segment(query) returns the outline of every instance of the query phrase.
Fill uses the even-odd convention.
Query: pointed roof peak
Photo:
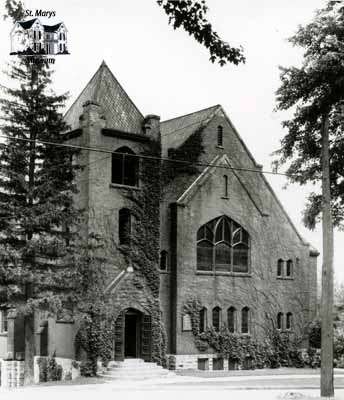
[[[142,125],[144,117],[117,80],[104,60],[103,60],[96,72],[69,109],[65,115],[65,119],[68,125],[73,129],[79,128],[79,118],[83,111],[82,106],[86,101],[96,101],[101,107],[107,123],[107,127],[117,129],[128,132],[138,133],[142,133]]]

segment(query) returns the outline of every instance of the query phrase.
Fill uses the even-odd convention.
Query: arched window
[[[160,254],[160,270],[163,271],[167,271],[168,267],[168,252],[166,250],[162,250]]]
[[[225,175],[223,177],[223,196],[227,198],[228,196],[228,177],[229,176]]]
[[[130,210],[126,208],[124,208],[120,210],[119,211],[118,233],[119,239],[119,244],[122,245],[130,245],[131,235],[131,217]]]
[[[246,334],[249,333],[249,309],[248,307],[244,307],[242,310],[241,315],[241,332]]]
[[[205,307],[201,309],[199,313],[199,332],[202,333],[206,331],[207,325],[207,310]]]
[[[230,307],[227,312],[228,328],[229,332],[234,333],[236,330],[236,310],[234,307]]]
[[[291,312],[288,312],[286,316],[286,329],[290,330],[291,329],[293,328],[293,316]]]
[[[286,267],[286,275],[287,277],[291,277],[293,274],[293,262],[290,258],[287,262]]]
[[[223,147],[223,128],[222,126],[218,126],[217,129],[217,145],[221,147]]]
[[[132,150],[127,147],[122,147],[118,149],[112,155],[112,183],[116,184],[120,184],[130,186],[137,186],[138,182],[138,171],[139,163],[138,158]]]
[[[221,308],[217,306],[217,307],[214,308],[212,312],[212,325],[215,330],[218,331],[220,330],[221,316]]]
[[[277,315],[277,328],[278,330],[282,330],[283,328],[283,313],[281,312],[280,311]]]
[[[238,224],[226,216],[222,216],[211,221],[199,228],[197,235],[197,269],[203,271],[210,271],[214,269],[218,271],[245,273],[249,272],[249,254],[250,242],[248,233]]]
[[[277,275],[278,277],[282,277],[283,275],[283,271],[284,261],[281,259],[279,259],[277,263]]]

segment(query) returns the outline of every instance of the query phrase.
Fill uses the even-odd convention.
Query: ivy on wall
[[[148,308],[147,312],[151,316],[152,336],[152,361],[156,362],[161,365],[166,365],[166,335],[164,326],[161,317],[161,311],[159,298],[160,280],[160,275],[158,267],[159,263],[160,239],[160,207],[162,183],[161,174],[161,142],[152,140],[148,150],[142,153],[143,156],[152,156],[158,159],[141,158],[140,171],[141,190],[137,191],[126,190],[122,193],[127,199],[131,201],[131,212],[136,222],[133,234],[130,248],[124,249],[127,260],[133,268],[135,273],[135,286],[140,289],[148,288],[150,293],[146,300]]]
[[[203,143],[202,133],[204,129],[204,125],[202,125],[194,131],[178,148],[174,149],[169,149],[168,158],[176,161],[164,161],[162,166],[163,174],[163,183],[167,184],[171,181],[176,177],[183,174],[192,175],[198,172],[198,167],[195,165],[199,160],[200,155],[205,152],[204,148]],[[178,161],[184,161],[187,163],[181,163],[175,162]]]
[[[234,362],[243,369],[252,368],[277,368],[281,366],[288,367],[303,367],[306,365],[313,367],[317,356],[313,351],[308,351],[306,355],[300,350],[300,339],[291,333],[286,332],[282,332],[272,328],[268,337],[263,341],[254,340],[251,336],[234,333],[229,332],[228,328],[224,326],[218,331],[211,327],[207,328],[204,332],[200,333],[199,328],[199,316],[202,305],[199,299],[194,298],[190,298],[183,304],[183,314],[189,314],[191,319],[192,331],[194,338],[196,348],[201,352],[205,352],[210,348],[220,355]]]

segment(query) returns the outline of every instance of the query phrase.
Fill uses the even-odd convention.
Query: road
[[[304,370],[288,371],[270,370],[268,376],[265,371],[239,371],[235,374],[215,373],[187,373],[170,376],[162,379],[138,381],[115,381],[105,382],[101,380],[97,383],[79,384],[75,382],[35,386],[9,390],[0,389],[0,400],[56,400],[73,400],[82,399],[105,400],[180,400],[184,399],[211,400],[213,396],[215,400],[302,400],[314,400],[319,398],[319,371]],[[344,400],[344,374],[340,371],[335,373],[336,400]]]

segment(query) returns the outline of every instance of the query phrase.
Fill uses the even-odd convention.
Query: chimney
[[[149,136],[156,141],[161,141],[160,124],[160,116],[159,116],[151,114],[147,115],[144,119],[143,126],[143,130],[146,135]]]

